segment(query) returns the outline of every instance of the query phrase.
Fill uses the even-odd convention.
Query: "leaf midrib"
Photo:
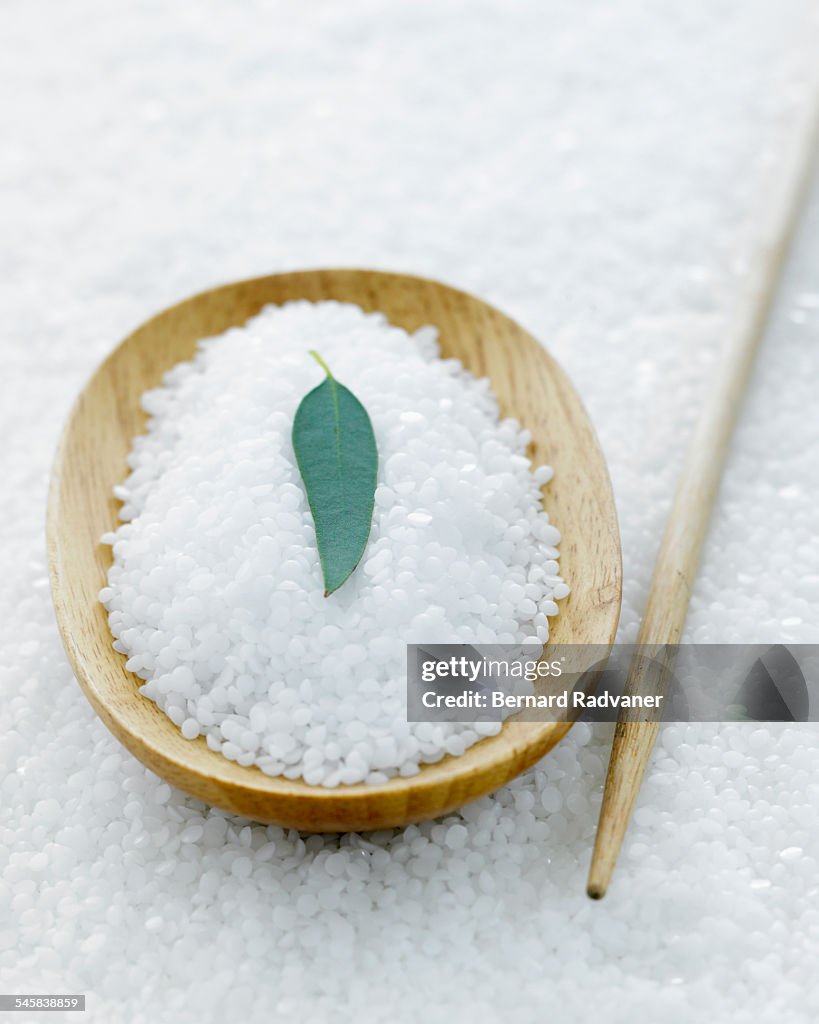
[[[330,385],[333,404],[337,478],[344,506],[346,509],[346,491],[342,466],[341,437],[341,422],[338,390],[339,386],[334,377],[331,374],[327,379]]]

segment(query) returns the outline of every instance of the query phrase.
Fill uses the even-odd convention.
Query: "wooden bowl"
[[[482,740],[460,757],[448,757],[411,778],[397,778],[378,786],[358,785],[329,789],[265,775],[258,768],[241,766],[210,750],[202,737],[190,742],[154,703],[137,692],[141,681],[125,669],[125,658],[113,650],[106,613],[97,598],[111,561],[111,550],[98,539],[119,522],[112,488],[127,476],[126,457],[134,437],[145,429],[140,394],[158,385],[164,372],[194,354],[197,340],[241,324],[267,304],[299,299],[344,301],[385,313],[389,320],[411,332],[426,323],[438,326],[443,356],[459,358],[474,375],[489,377],[504,414],[516,416],[531,432],[533,459],[553,465],[556,475],[545,491],[545,506],[561,533],[561,572],[573,588],[552,625],[551,643],[611,645],[617,625],[621,598],[621,557],[615,507],[606,465],[588,417],[568,379],[536,340],[509,318],[473,296],[431,280],[375,271],[343,269],[287,273],[229,284],[196,295],[155,316],[127,337],[96,371],[73,407],[57,452],[49,496],[48,541],[52,594],[64,645],[84,693],[109,729],[139,760],[171,784],[208,803],[254,819],[309,831],[369,830],[397,826],[441,815],[505,784],[544,755],[568,731],[568,723],[508,722],[497,736]]]

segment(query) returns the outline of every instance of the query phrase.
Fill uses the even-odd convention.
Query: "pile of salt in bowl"
[[[150,421],[129,455],[130,476],[116,491],[124,524],[102,539],[114,548],[107,586],[101,593],[117,650],[127,656],[127,668],[145,680],[140,691],[160,706],[189,740],[204,735],[209,746],[231,760],[313,785],[374,784],[419,772],[421,764],[462,753],[481,738],[499,731],[500,723],[409,723],[406,714],[406,643],[540,643],[549,639],[549,619],[569,589],[558,573],[558,533],[542,507],[541,487],[552,477],[550,467],[533,468],[525,451],[532,437],[513,419],[502,419],[488,381],[473,378],[456,359],[440,359],[435,328],[426,326],[412,335],[351,304],[297,302],[265,309],[243,326],[201,341],[195,358],[170,370],[162,386],[142,396]],[[291,431],[297,404],[324,376],[308,352],[317,347],[337,379],[352,389],[371,417],[380,455],[372,533],[359,567],[340,589],[325,599],[312,519],[292,448]]]

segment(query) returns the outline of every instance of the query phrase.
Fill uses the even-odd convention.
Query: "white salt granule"
[[[159,705],[189,740],[204,735],[210,748],[243,765],[329,787],[408,776],[448,754],[459,755],[481,738],[499,732],[499,723],[407,723],[406,718],[406,643],[545,643],[551,616],[568,589],[557,573],[559,533],[541,506],[540,485],[551,477],[550,467],[532,468],[525,451],[531,436],[513,419],[502,420],[487,380],[476,380],[455,360],[440,360],[434,327],[410,335],[351,304],[299,302],[265,309],[243,327],[201,342],[197,357],[166,374],[164,386],[142,396],[150,418],[147,434],[134,440],[128,479],[115,489],[125,524],[104,539],[113,546],[114,563],[100,598],[107,609],[116,649],[127,656],[127,668],[145,680],[141,692]],[[371,535],[361,564],[341,589],[325,599],[313,524],[292,449],[291,428],[298,403],[324,376],[307,352],[317,347],[337,378],[352,389],[370,413],[379,449],[379,473]]]

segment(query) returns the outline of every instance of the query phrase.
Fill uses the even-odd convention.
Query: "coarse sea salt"
[[[265,309],[245,325],[201,342],[197,356],[166,374],[164,386],[143,395],[149,430],[132,445],[129,478],[116,491],[125,523],[103,539],[113,546],[114,561],[101,596],[118,650],[127,656],[127,667],[145,681],[140,692],[157,703],[190,741],[203,734],[211,748],[242,765],[328,787],[409,776],[449,753],[461,754],[481,738],[499,732],[500,723],[410,723],[406,714],[406,643],[544,643],[566,585],[555,573],[559,534],[542,508],[541,485],[552,476],[549,467],[533,468],[525,452],[531,436],[513,419],[502,419],[488,381],[474,379],[456,359],[440,359],[434,327],[408,333],[350,304],[299,302]],[[312,519],[292,451],[291,428],[297,404],[322,378],[307,350],[315,348],[369,410],[379,449],[379,473],[372,530],[362,562],[341,589],[325,599]]]

